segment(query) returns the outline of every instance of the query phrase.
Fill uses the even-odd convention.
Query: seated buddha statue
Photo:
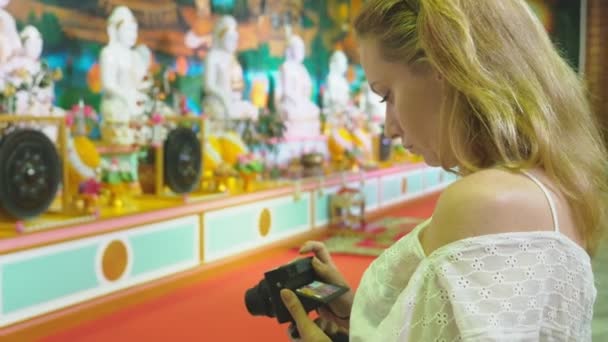
[[[305,56],[305,46],[303,41],[298,35],[290,35],[285,55],[286,59],[280,68],[275,96],[276,107],[278,111],[285,119],[286,130],[285,135],[286,138],[295,137],[315,137],[320,135],[320,108],[311,100],[312,90],[312,84],[310,76],[306,68],[303,63]]]
[[[145,49],[135,47],[138,35],[138,24],[131,10],[124,6],[119,6],[114,9],[109,18],[107,28],[109,43],[101,50],[100,61],[102,91],[101,110],[102,122],[102,139],[107,143],[125,145],[134,144],[134,132],[129,126],[131,121],[140,117],[145,114],[145,109],[149,99],[145,91],[148,85],[142,70],[142,65],[147,65]]]
[[[371,138],[365,127],[365,119],[361,110],[354,105],[350,89],[350,85],[346,75],[348,68],[348,61],[347,56],[340,50],[334,52],[330,59],[330,64],[326,90],[324,94],[324,110],[328,119],[329,129],[329,138],[328,143],[330,152],[334,159],[343,159],[345,154],[358,152],[365,159],[371,158],[372,150],[372,143]]]
[[[229,129],[231,120],[257,119],[258,109],[250,102],[243,99],[244,81],[242,67],[238,61],[236,55],[239,37],[236,20],[231,16],[222,16],[214,27],[212,46],[206,57],[203,88],[204,92],[203,107],[209,118],[210,123],[209,127],[215,132]]]

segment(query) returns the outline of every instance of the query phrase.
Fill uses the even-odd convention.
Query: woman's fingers
[[[317,258],[323,262],[328,264],[332,264],[331,256],[325,245],[321,242],[317,241],[308,241],[302,246],[300,250],[300,254],[314,253]]]

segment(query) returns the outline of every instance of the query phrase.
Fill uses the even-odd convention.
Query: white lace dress
[[[426,256],[419,241],[419,234],[428,224],[430,220],[423,223],[388,249],[372,263],[365,273],[356,294],[351,314],[350,341],[591,341],[591,326],[596,290],[589,256],[582,248],[560,232],[553,201],[546,189],[538,180],[528,175],[539,185],[547,197],[552,211],[556,231],[519,232],[487,235],[460,240],[444,246]]]

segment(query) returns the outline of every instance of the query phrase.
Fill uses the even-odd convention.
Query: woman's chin
[[[440,163],[435,161],[436,160],[430,160],[424,159],[425,164],[427,164],[429,166],[434,167],[438,167],[442,165]]]
[[[452,169],[458,167],[458,165],[455,159],[447,159],[442,161],[438,156],[434,154],[432,155],[422,154],[422,157],[424,161],[428,166],[435,167],[440,167],[446,169]]]
[[[434,155],[430,155],[425,153],[421,154],[421,155],[424,161],[428,166],[435,167],[441,166],[441,164],[439,160],[439,158]]]

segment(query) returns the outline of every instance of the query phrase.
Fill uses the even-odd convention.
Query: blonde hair
[[[354,23],[359,38],[370,38],[376,40],[383,56],[387,61],[414,64],[421,62],[429,64],[446,79],[449,89],[445,107],[440,116],[441,143],[441,161],[445,168],[449,166],[447,158],[455,159],[460,173],[469,174],[485,168],[500,167],[515,171],[540,166],[566,197],[583,234],[588,253],[593,256],[601,236],[607,225],[606,201],[608,192],[606,150],[597,122],[590,108],[583,83],[555,48],[542,25],[523,0],[368,0]]]

